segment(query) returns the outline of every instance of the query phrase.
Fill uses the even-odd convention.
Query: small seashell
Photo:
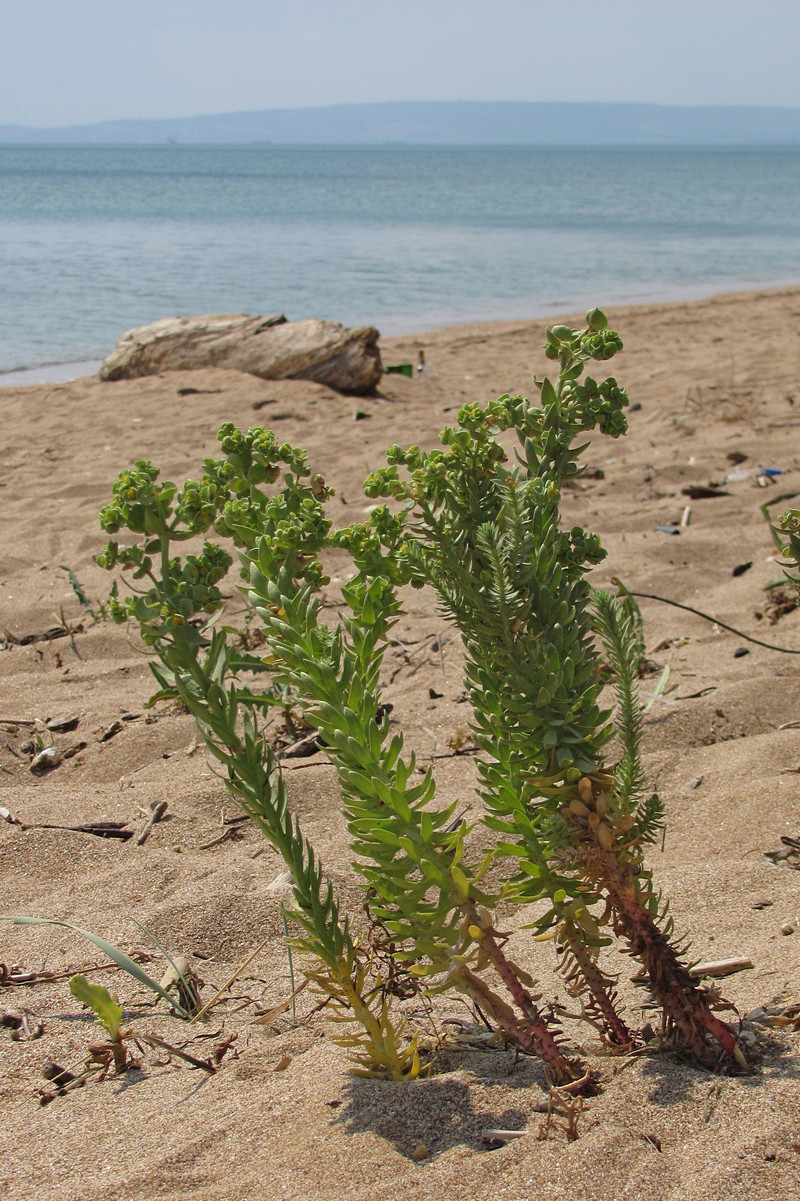
[[[79,723],[79,718],[76,714],[48,719],[45,724],[47,729],[52,732],[67,732],[75,729]]]
[[[42,774],[56,767],[61,760],[61,754],[55,746],[50,746],[43,749],[33,757],[28,769],[35,774]]]

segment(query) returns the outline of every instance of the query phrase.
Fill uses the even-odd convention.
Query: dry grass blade
[[[251,1025],[267,1025],[287,1011],[296,999],[308,985],[309,981],[306,978],[286,999],[264,1013],[257,1016],[251,1023]]]
[[[192,1018],[190,1024],[193,1024],[205,1016],[213,1006],[224,994],[238,978],[240,975],[267,943],[270,939],[264,939],[250,954],[234,972],[225,983],[217,992]]]

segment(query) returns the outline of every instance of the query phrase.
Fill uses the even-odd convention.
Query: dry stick
[[[279,759],[294,757],[299,757],[305,749],[319,740],[321,736],[319,730],[315,729],[301,738],[283,748],[278,752],[277,757]]]
[[[154,825],[161,821],[168,807],[168,802],[163,800],[156,803],[135,841],[135,845],[140,846],[144,844],[148,837]]]
[[[752,969],[754,965],[750,958],[740,957],[702,963],[689,968],[689,975],[697,978],[708,977],[717,977],[732,974],[744,970]]]
[[[234,826],[228,826],[221,835],[206,843],[199,846],[198,850],[203,850],[210,849],[216,846],[239,837],[240,835],[238,828]]]
[[[712,616],[692,607],[655,594],[644,593],[629,591],[627,594],[636,598],[652,599],[692,613],[727,630],[748,641],[766,648],[784,653],[800,654],[800,649],[784,648],[752,637]]]
[[[178,1056],[194,1066],[212,1074],[216,1073],[217,1068],[206,1060],[202,1060],[153,1035],[146,1035],[139,1033],[134,1036],[149,1045],[158,1047]]]
[[[116,962],[107,964],[76,967],[60,972],[34,972],[14,974],[9,973],[2,981],[4,987],[27,985],[33,985],[71,978],[77,973],[84,975],[113,970],[122,970]]]
[[[60,613],[62,624],[66,631],[69,638],[71,648],[79,660],[81,659],[74,640],[74,632],[67,622],[64,615],[63,604],[60,608]]]

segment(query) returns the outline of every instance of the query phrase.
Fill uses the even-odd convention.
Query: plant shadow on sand
[[[544,1072],[538,1061],[507,1052],[469,1053],[445,1052],[440,1062],[442,1074],[423,1080],[396,1083],[350,1077],[343,1087],[347,1100],[338,1118],[349,1134],[371,1133],[390,1142],[402,1157],[411,1158],[422,1142],[431,1158],[458,1145],[484,1151],[489,1150],[486,1133],[495,1129],[530,1131],[532,1121],[542,1116],[538,1106],[547,1101],[548,1090]],[[520,1090],[521,1105],[499,1108],[492,1105],[494,1087]]]
[[[698,1099],[698,1090],[710,1085],[712,1090],[722,1085],[750,1090],[763,1088],[774,1079],[789,1079],[800,1080],[800,1058],[787,1041],[769,1031],[760,1031],[755,1045],[749,1049],[748,1057],[753,1071],[734,1075],[720,1075],[677,1059],[669,1053],[655,1052],[642,1060],[641,1074],[653,1082],[647,1098],[658,1106],[671,1106]]]

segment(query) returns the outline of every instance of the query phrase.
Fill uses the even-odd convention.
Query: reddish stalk
[[[564,954],[565,958],[561,965],[561,970],[574,996],[579,996],[587,989],[591,997],[586,1007],[592,1017],[598,1019],[603,1026],[608,1043],[615,1048],[629,1048],[633,1043],[635,1037],[615,1008],[616,993],[611,980],[602,970],[586,944],[582,933],[569,920],[563,923]]]
[[[565,1085],[579,1079],[585,1074],[579,1062],[566,1057],[548,1023],[503,952],[490,921],[483,916],[473,902],[467,901],[461,905],[467,921],[472,928],[481,930],[480,937],[475,940],[480,948],[481,956],[494,967],[525,1020],[522,1024],[510,1007],[492,992],[479,976],[463,965],[457,971],[465,989],[494,1018],[501,1030],[524,1050],[544,1061],[556,1085]]]
[[[669,1020],[697,1061],[712,1070],[718,1068],[720,1056],[706,1041],[706,1034],[711,1035],[726,1056],[736,1059],[737,1039],[730,1027],[713,1014],[704,995],[644,905],[637,875],[632,867],[620,862],[614,853],[581,841],[579,846],[586,874],[594,881],[598,881],[612,902],[612,924],[615,934],[623,936],[628,943],[632,954],[642,962],[648,974],[651,990],[662,1006]]]

